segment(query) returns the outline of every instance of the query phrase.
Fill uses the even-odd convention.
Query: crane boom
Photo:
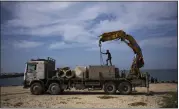
[[[134,54],[136,54],[136,56],[133,62],[131,67],[131,71],[134,73],[139,73],[139,68],[143,67],[144,66],[144,62],[141,48],[140,47],[137,42],[133,37],[122,30],[117,31],[103,33],[102,35],[100,35],[99,43],[101,47],[101,42],[104,42],[109,41],[122,39],[120,40],[123,41],[133,50]]]

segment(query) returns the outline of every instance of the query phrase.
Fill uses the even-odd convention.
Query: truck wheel
[[[51,83],[49,87],[49,90],[50,94],[55,95],[60,94],[61,90],[61,89],[58,83]]]
[[[110,82],[108,84],[107,82],[104,86],[104,89],[105,93],[110,94],[115,94],[116,92],[116,88],[115,84],[116,83]]]
[[[127,95],[131,93],[132,91],[132,87],[130,83],[128,82],[123,82],[119,84],[118,87],[118,91],[122,94]]]
[[[31,93],[35,95],[39,95],[43,93],[43,86],[39,83],[33,83],[30,88]]]

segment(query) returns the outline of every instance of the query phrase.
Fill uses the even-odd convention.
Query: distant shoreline
[[[4,75],[0,75],[0,79],[9,78],[19,77],[23,77],[25,75],[22,73],[18,73],[20,74],[10,74]]]

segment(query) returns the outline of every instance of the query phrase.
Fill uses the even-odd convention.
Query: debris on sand
[[[146,106],[147,104],[148,103],[140,102],[135,102],[133,103],[128,104],[131,106]]]
[[[163,108],[178,108],[178,93],[176,92],[171,92],[167,95],[169,96],[163,96],[163,100],[161,101],[164,103],[160,104],[162,109]]]
[[[70,98],[67,99],[80,99],[82,98],[74,97],[72,97]]]
[[[19,102],[13,105],[16,107],[19,107],[20,106],[24,103],[21,102]]]
[[[98,98],[103,99],[107,99],[116,98],[118,97],[108,96],[104,95],[106,96],[98,96]]]
[[[61,101],[60,104],[68,104],[64,101]]]

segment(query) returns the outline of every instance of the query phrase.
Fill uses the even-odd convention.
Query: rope
[[[104,63],[101,51],[101,44],[100,47],[100,64],[103,65],[104,65]]]

